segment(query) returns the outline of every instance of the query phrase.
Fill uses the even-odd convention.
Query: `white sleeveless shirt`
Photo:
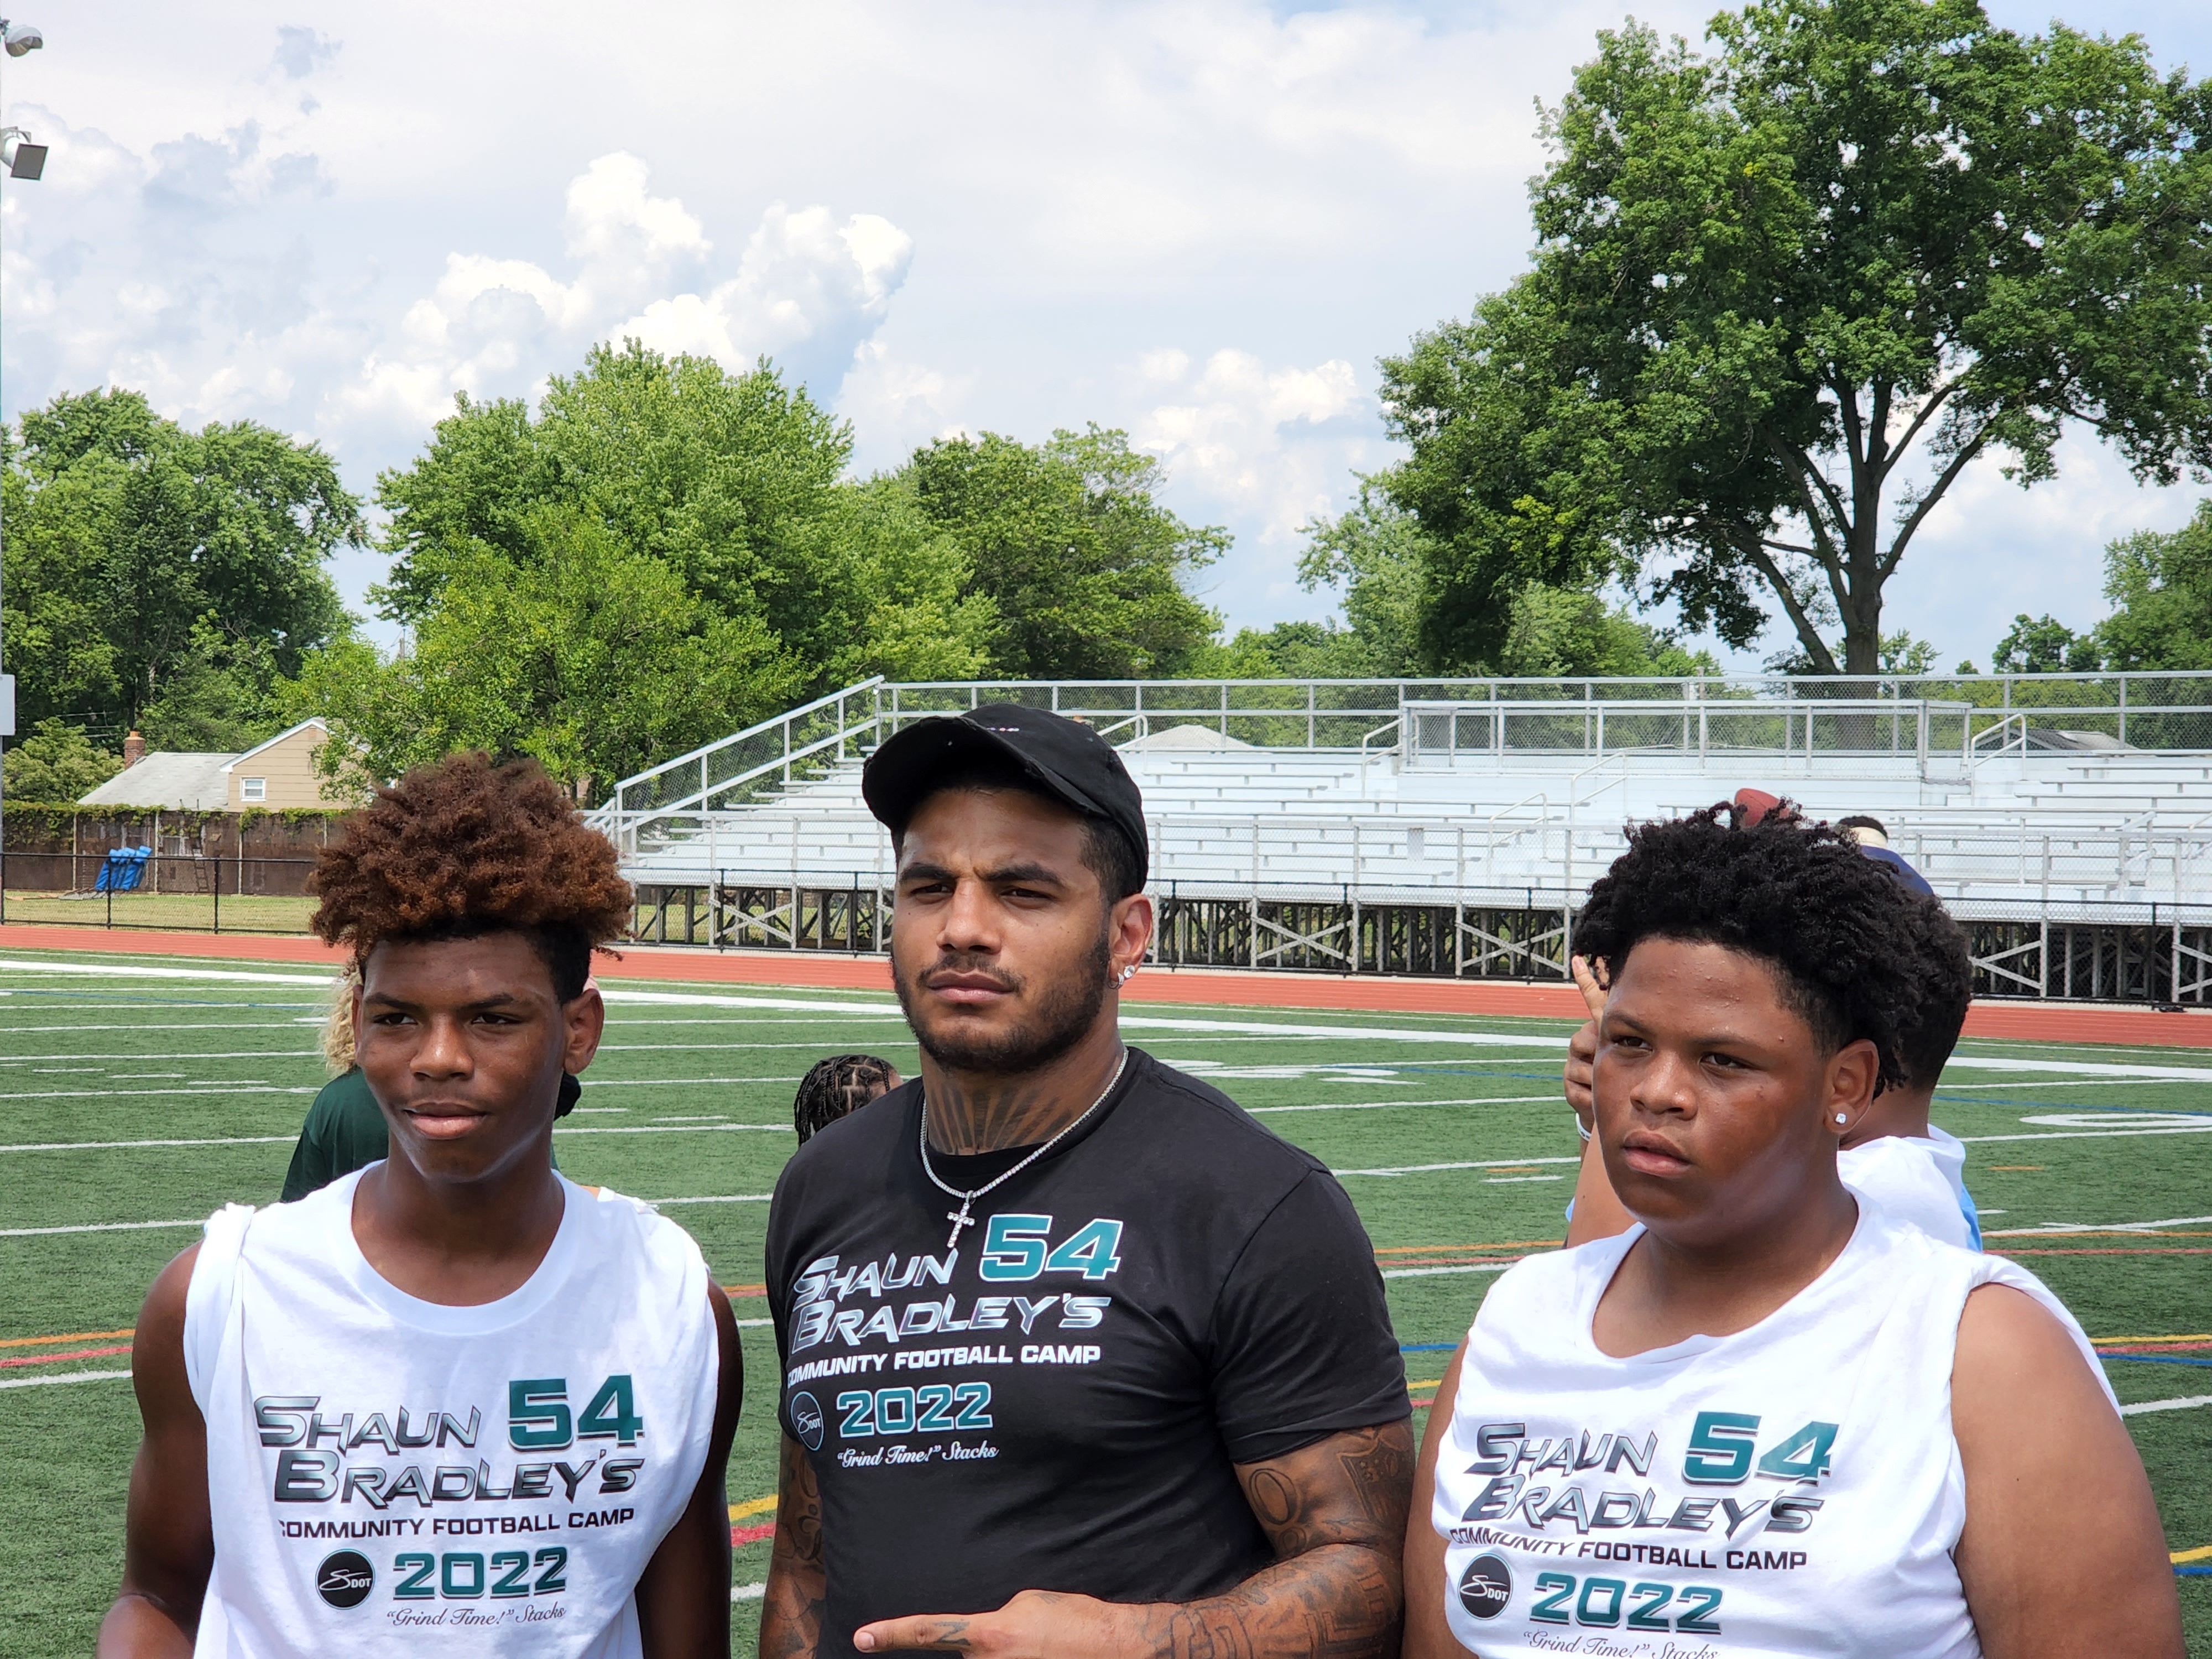
[[[188,1289],[184,1349],[190,1386],[205,1420],[215,1559],[198,1632],[194,1659],[522,1655],[633,1659],[641,1652],[633,1588],[659,1542],[690,1503],[704,1467],[716,1402],[719,1356],[703,1260],[690,1237],[635,1200],[561,1182],[566,1208],[552,1245],[531,1278],[511,1295],[480,1306],[434,1305],[401,1292],[368,1264],[350,1227],[355,1174],[289,1206],[226,1208],[210,1220]]]
[[[1954,1137],[1931,1125],[1926,1136],[1886,1135],[1838,1152],[1838,1172],[1847,1185],[1875,1200],[1877,1206],[1895,1218],[1908,1221],[1937,1241],[1975,1250],[1982,1249],[1978,1212],[1963,1182],[1965,1146]]]
[[[1502,1276],[1477,1314],[1437,1468],[1432,1524],[1446,1542],[1445,1611],[1455,1638],[1486,1659],[1571,1652],[1686,1659],[1817,1655],[1847,1659],[1969,1659],[1981,1651],[1951,1554],[1965,1522],[1965,1481],[1950,1421],[1950,1379],[1958,1322],[1969,1291],[1994,1281],[2029,1293],[2062,1321],[2102,1380],[2081,1328],[2038,1279],[2008,1262],[1939,1243],[1863,1200],[1853,1238],[1820,1278],[1754,1328],[1616,1359],[1598,1351],[1590,1332],[1597,1302],[1642,1230],[1522,1261]]]

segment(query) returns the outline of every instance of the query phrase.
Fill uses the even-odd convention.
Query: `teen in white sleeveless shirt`
[[[1407,1555],[1407,1659],[1595,1653],[1621,1656],[1838,1656],[1839,1659],[2028,1659],[2085,1653],[2180,1659],[2179,1613],[2147,1480],[2079,1327],[2029,1273],[1936,1240],[1838,1179],[1836,1146],[1899,1070],[1898,1038],[1914,988],[1865,971],[1897,954],[1890,882],[1824,830],[1737,829],[1705,816],[1643,829],[1591,896],[1577,934],[1611,971],[1595,1077],[1596,1133],[1613,1189],[1642,1224],[1619,1236],[1520,1263],[1498,1279],[1439,1390],[1424,1447]]]
[[[200,1659],[322,1651],[416,1652],[428,1640],[471,1654],[566,1654],[625,1659],[642,1652],[632,1588],[691,1499],[706,1465],[714,1421],[719,1370],[704,1261],[689,1234],[633,1200],[558,1181],[565,1206],[551,1248],[520,1288],[481,1306],[448,1306],[419,1300],[386,1281],[361,1254],[351,1225],[356,1173],[298,1202],[255,1212],[234,1205],[210,1221],[187,1292],[184,1357],[193,1398],[204,1419],[215,1556],[194,1650]]]
[[[562,1079],[590,1064],[605,1011],[587,978],[592,949],[627,927],[631,902],[611,850],[538,769],[465,756],[411,775],[360,813],[319,860],[317,931],[357,959],[356,1055],[390,1128],[391,1157],[289,1206],[226,1208],[155,1282],[134,1337],[133,1373],[146,1431],[131,1478],[123,1587],[100,1632],[100,1655],[272,1659],[331,1656],[558,1656],[562,1659],[719,1659],[729,1650],[729,1536],[722,1479],[742,1383],[729,1306],[688,1235],[634,1200],[575,1186],[551,1168],[550,1135]]]

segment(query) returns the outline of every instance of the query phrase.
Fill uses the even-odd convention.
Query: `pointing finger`
[[[876,1622],[861,1627],[855,1633],[853,1644],[860,1652],[911,1650],[969,1651],[973,1646],[970,1638],[971,1620],[964,1617],[921,1615]]]
[[[1577,955],[1571,957],[1571,969],[1575,983],[1581,993],[1590,1016],[1595,1019],[1603,1012],[1607,997],[1606,988],[1600,984],[1587,959]]]

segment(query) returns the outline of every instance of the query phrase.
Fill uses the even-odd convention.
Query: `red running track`
[[[1573,1018],[1583,1012],[1578,993],[1562,985],[1148,967],[1132,983],[1127,997],[1132,1002],[1236,1006],[1279,1010],[1299,1009]],[[634,945],[596,969],[602,977],[707,983],[888,990],[888,967],[879,957]],[[1984,1002],[1971,1009],[1965,1030],[1967,1036],[2040,1042],[2212,1048],[2212,1013],[2164,1013],[2143,1008],[2023,1002]],[[211,959],[336,963],[340,952],[306,937],[116,930],[33,923],[0,925],[0,948],[167,955]]]

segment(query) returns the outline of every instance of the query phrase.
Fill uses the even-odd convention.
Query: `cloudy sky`
[[[1177,510],[1235,532],[1237,550],[1206,576],[1206,597],[1237,624],[1323,612],[1293,580],[1303,521],[1346,505],[1357,472],[1390,459],[1376,407],[1376,358],[1512,277],[1529,245],[1524,180],[1540,165],[1534,106],[1556,99],[1620,0],[1528,0],[1304,10],[1247,3],[806,3],[466,4],[39,0],[47,47],[0,70],[5,117],[53,146],[46,179],[4,191],[5,410],[100,384],[137,387],[185,422],[252,416],[324,442],[358,493],[415,453],[455,393],[526,395],[599,339],[629,334],[740,366],[767,352],[851,420],[862,468],[886,467],[936,434],[992,428],[1030,439],[1090,420],[1124,427],[1168,464]],[[1986,466],[1954,490],[1890,587],[1892,622],[1981,661],[2016,610],[2095,619],[2102,544],[2116,533],[2185,520],[2197,490],[2142,491],[2092,441],[2069,444],[2060,480],[2024,496]],[[2143,33],[2162,63],[2212,67],[2212,10],[2190,0],[2087,0],[2064,15],[2077,27]],[[1694,36],[1710,6],[1667,0],[1637,15]],[[355,601],[379,564],[362,554],[340,571]],[[2033,29],[2048,14],[2005,0],[2000,20]]]

